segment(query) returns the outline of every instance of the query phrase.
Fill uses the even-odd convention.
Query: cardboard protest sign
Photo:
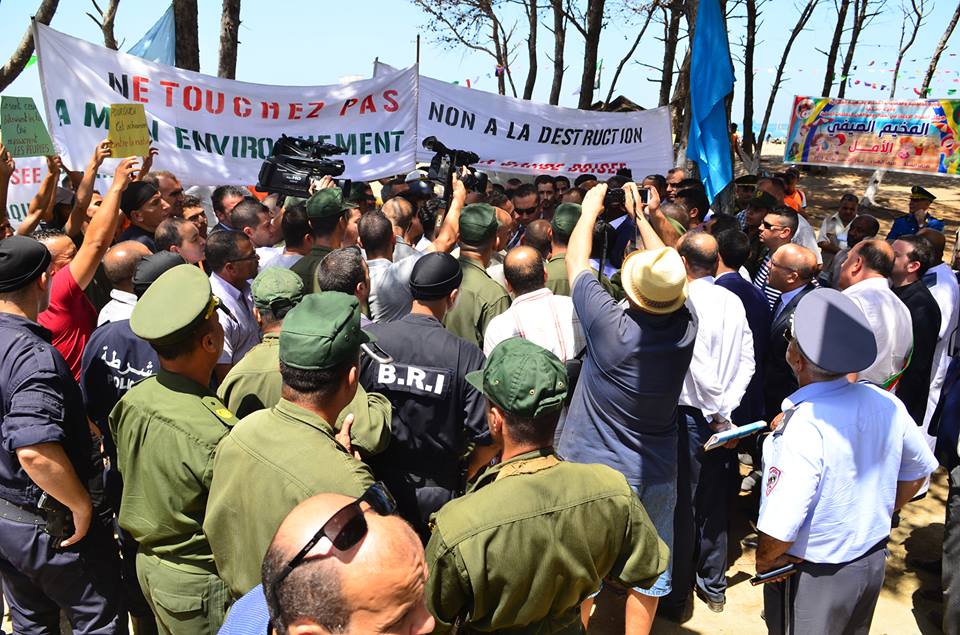
[[[108,139],[112,142],[111,151],[111,156],[117,158],[133,156],[146,156],[148,152],[151,141],[143,104],[114,104],[110,106]]]
[[[26,157],[47,156],[56,154],[51,138],[31,97],[23,97],[1,96],[0,101],[0,124],[3,143],[13,158]]]

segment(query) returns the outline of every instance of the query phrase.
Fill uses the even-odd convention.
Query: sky
[[[409,0],[243,0],[239,36],[237,79],[263,84],[316,85],[337,83],[352,76],[370,76],[374,57],[401,68],[415,63],[416,35],[421,34],[421,74],[465,85],[468,78],[475,89],[496,92],[495,63],[488,55],[462,48],[446,49],[439,45],[425,27],[429,18]],[[815,49],[828,49],[837,18],[834,0],[821,0],[807,28],[796,40],[787,64],[788,71],[776,99],[771,122],[787,123],[793,95],[820,96],[827,57]],[[887,99],[889,88],[880,91],[879,85],[889,84],[903,21],[899,0],[888,0],[885,9],[861,35],[850,79],[861,83],[847,88],[847,99]],[[763,6],[755,56],[755,120],[761,121],[778,62],[799,10],[794,0],[770,0]],[[913,98],[957,0],[928,0],[929,14],[903,65],[896,98]],[[641,64],[661,66],[664,46],[656,38],[662,27],[652,24],[618,81],[616,91],[644,107],[656,107],[659,92],[658,73]],[[617,17],[607,22],[599,47],[603,65],[597,99],[605,97],[617,65],[637,34],[638,23]],[[166,9],[168,4],[138,0],[121,0],[114,30],[122,51],[134,45]],[[20,40],[40,0],[8,0],[0,5],[0,64],[6,61]],[[201,72],[216,74],[221,3],[215,0],[198,0]],[[103,40],[99,29],[85,13],[94,9],[90,0],[62,0],[51,27],[99,44]],[[939,63],[931,97],[960,97],[960,33],[955,33]],[[575,107],[582,65],[582,37],[572,26],[567,32],[566,71],[560,105]],[[552,78],[553,35],[543,25],[552,25],[552,17],[545,11],[539,33],[539,73],[533,99],[547,102]],[[35,65],[2,92],[8,95],[41,96]],[[745,20],[734,17],[728,21],[733,57],[741,57]],[[526,77],[526,41],[522,41],[511,69],[519,91]],[[734,121],[742,121],[742,64],[735,60],[736,84],[733,113]],[[508,11],[504,21],[520,20],[517,31],[526,33],[518,10]],[[733,16],[744,15],[741,8]]]

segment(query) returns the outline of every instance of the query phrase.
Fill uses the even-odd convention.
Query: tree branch
[[[13,82],[22,71],[33,54],[34,46],[32,24],[27,29],[19,45],[5,65],[0,70],[0,90],[4,89]],[[54,15],[58,5],[58,0],[43,0],[35,15],[35,20],[48,26]]]

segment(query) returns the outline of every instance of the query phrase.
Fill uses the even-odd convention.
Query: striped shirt
[[[763,292],[772,311],[781,295],[781,292],[769,286],[768,283],[769,272],[772,255],[768,254],[764,259],[759,268],[753,281],[754,286]]]

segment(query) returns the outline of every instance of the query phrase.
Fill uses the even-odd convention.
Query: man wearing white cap
[[[756,559],[757,573],[771,572],[793,563],[795,571],[775,578],[764,589],[765,617],[769,633],[867,633],[883,581],[886,550],[892,515],[914,496],[938,464],[902,401],[869,382],[850,383],[845,375],[860,372],[875,362],[878,344],[865,314],[850,297],[830,289],[810,291],[797,306],[786,357],[801,387],[783,401],[784,416],[763,445],[764,480],[758,526],[760,537]]]
[[[591,269],[589,261],[594,225],[602,210],[607,186],[601,183],[590,190],[584,198],[581,215],[568,241],[566,262],[574,306],[582,325],[588,349],[559,439],[559,452],[567,461],[604,464],[620,471],[638,494],[661,539],[672,549],[677,470],[677,405],[686,372],[690,364],[697,329],[696,320],[685,306],[688,285],[684,265],[676,250],[665,247],[643,213],[633,214],[636,186],[627,183],[628,211],[636,217],[638,234],[647,250],[633,252],[624,261],[621,275],[628,305],[624,309],[609,295]],[[649,633],[660,597],[670,593],[670,567],[651,588],[631,590],[626,603],[625,633]],[[589,600],[581,610],[589,616]]]

